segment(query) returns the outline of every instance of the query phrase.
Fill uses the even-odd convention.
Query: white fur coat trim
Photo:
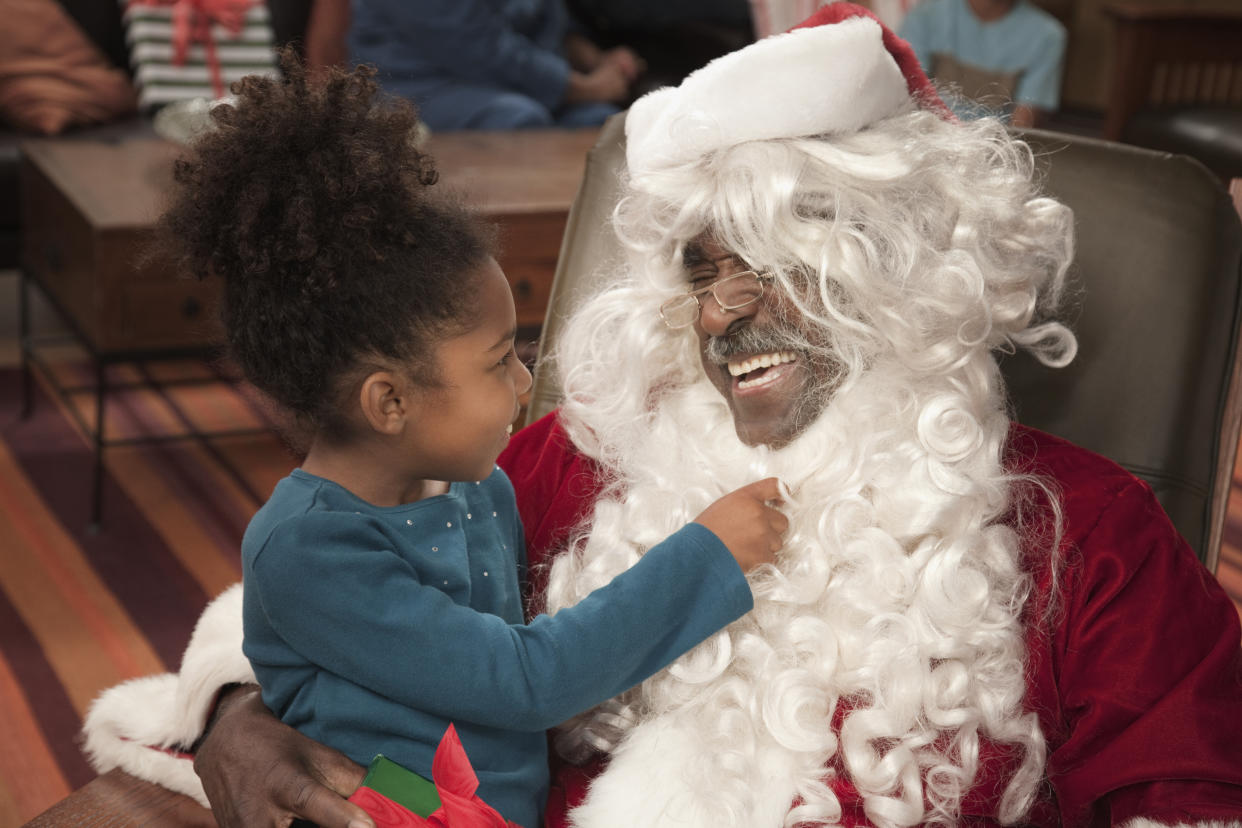
[[[84,750],[93,767],[101,773],[116,767],[208,804],[190,759],[160,749],[183,750],[192,745],[202,731],[218,690],[226,684],[255,682],[254,674],[242,651],[242,591],[239,583],[222,592],[204,611],[196,625],[184,655],[180,674],[162,674],[133,679],[104,691],[91,705],[83,728]]]
[[[713,151],[748,141],[853,132],[894,113],[911,102],[905,78],[883,42],[881,25],[862,16],[771,36],[715,60],[689,75],[680,86],[663,88],[643,96],[631,106],[626,120],[627,166],[635,184],[640,186],[643,176],[696,160]]]
[[[745,811],[724,812],[710,808],[715,804],[710,792],[719,788],[723,781],[693,771],[703,754],[704,743],[695,729],[700,725],[690,717],[683,719],[675,712],[647,721],[632,730],[610,758],[606,771],[592,782],[584,802],[569,814],[571,828],[660,828],[671,825],[680,828],[718,828],[729,825],[750,827],[783,825],[796,794],[793,781],[798,769],[789,752],[767,739],[756,747],[759,753],[753,765],[759,773],[750,779]]]
[[[92,704],[83,727],[84,749],[94,768],[101,773],[118,767],[138,777],[192,797],[205,806],[209,805],[190,759],[161,749],[185,749],[199,737],[218,690],[226,684],[255,682],[254,674],[242,651],[242,591],[239,583],[222,592],[203,612],[189,641],[179,674],[161,674],[133,679],[104,691]],[[607,774],[594,787],[586,806],[574,813],[576,826],[611,824],[607,814],[626,813],[625,807],[613,811],[610,795],[622,793],[629,799],[635,789],[627,774],[616,774],[611,785],[604,782],[611,774]],[[1139,818],[1127,822],[1124,828],[1171,828],[1151,820]],[[1198,823],[1194,828],[1242,828],[1242,821]]]

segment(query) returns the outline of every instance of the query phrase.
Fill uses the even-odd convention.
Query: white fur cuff
[[[242,591],[239,583],[222,592],[202,613],[185,652],[179,674],[168,673],[133,679],[104,691],[91,705],[83,728],[84,750],[93,767],[101,773],[117,767],[135,775],[208,804],[190,758],[175,751],[187,749],[200,735],[220,687],[232,683],[251,683],[256,681],[249,663],[242,653]]]

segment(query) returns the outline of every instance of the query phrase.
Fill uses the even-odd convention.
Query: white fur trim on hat
[[[204,805],[208,804],[190,758],[175,751],[187,749],[200,736],[219,689],[230,683],[255,683],[254,673],[242,652],[242,591],[239,583],[222,592],[202,613],[185,652],[179,674],[161,674],[134,679],[104,691],[91,705],[83,727],[83,749],[94,768],[101,773],[117,767],[139,777],[192,797]]]
[[[680,86],[661,89],[642,97],[632,105],[626,119],[628,169],[636,181],[646,174],[693,161],[708,153],[747,141],[853,132],[912,104],[907,82],[892,55],[884,45],[881,25],[868,17],[853,17],[831,25],[803,28],[768,37],[715,60],[688,76]]]

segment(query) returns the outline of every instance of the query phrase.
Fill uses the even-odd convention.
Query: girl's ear
[[[368,375],[362,382],[359,393],[360,410],[366,423],[375,431],[384,435],[393,436],[401,433],[412,413],[413,389],[409,382],[390,371],[381,370]]]

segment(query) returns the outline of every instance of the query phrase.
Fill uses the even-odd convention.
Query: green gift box
[[[434,783],[378,753],[370,764],[362,786],[370,788],[419,816],[426,817],[441,807],[441,801]]]

